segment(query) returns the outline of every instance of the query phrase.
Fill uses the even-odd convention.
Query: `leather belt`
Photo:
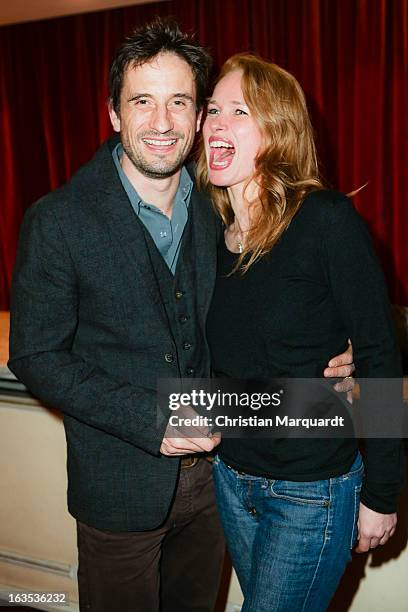
[[[195,456],[183,456],[181,460],[181,469],[185,469],[192,468],[197,465],[198,461],[199,461],[199,457]]]

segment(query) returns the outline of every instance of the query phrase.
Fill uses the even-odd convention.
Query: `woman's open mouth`
[[[233,143],[229,140],[224,138],[212,136],[209,140],[210,153],[209,158],[209,167],[213,170],[221,170],[229,167],[233,160],[235,153],[235,148]]]

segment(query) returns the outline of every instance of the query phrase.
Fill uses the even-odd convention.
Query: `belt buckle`
[[[198,462],[199,458],[195,456],[186,456],[181,459],[181,469],[188,469],[194,467]]]

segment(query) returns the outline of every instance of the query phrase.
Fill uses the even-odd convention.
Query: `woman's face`
[[[214,185],[235,188],[239,186],[242,189],[248,179],[254,175],[255,159],[261,147],[262,137],[259,127],[245,102],[241,87],[242,72],[237,70],[229,73],[219,81],[208,104],[207,116],[203,126],[203,135],[210,182]]]

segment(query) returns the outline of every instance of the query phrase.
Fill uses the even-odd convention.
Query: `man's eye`
[[[174,100],[173,104],[177,107],[185,107],[186,105],[185,101],[180,99],[181,100]]]
[[[148,104],[148,100],[146,99],[140,98],[142,99],[139,99],[135,100],[135,104],[138,105],[146,105]]]

